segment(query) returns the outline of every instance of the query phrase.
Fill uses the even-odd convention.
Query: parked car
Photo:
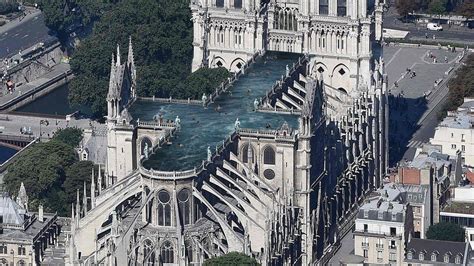
[[[427,28],[428,30],[437,31],[442,31],[443,29],[444,28],[440,25],[436,23],[429,23],[427,24]]]

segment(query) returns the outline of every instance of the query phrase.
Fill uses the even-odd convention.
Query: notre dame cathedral
[[[203,105],[182,105],[178,108],[171,103],[154,103],[163,112],[151,118],[135,116],[131,109],[140,104],[136,94],[136,73],[131,40],[126,61],[121,59],[119,49],[112,59],[106,120],[107,141],[107,160],[91,178],[91,188],[72,207],[72,224],[68,255],[70,265],[202,265],[206,259],[234,251],[241,252],[256,259],[261,265],[324,265],[343,235],[350,229],[359,205],[370,191],[379,187],[386,172],[388,157],[388,123],[387,78],[381,53],[383,3],[375,0],[190,0],[194,30],[192,71],[205,67],[225,67],[233,73],[231,92],[222,93],[216,103],[205,101],[210,97],[203,95]],[[229,135],[214,133],[229,130]],[[150,165],[152,157],[158,164]],[[221,107],[227,113],[218,113]]]

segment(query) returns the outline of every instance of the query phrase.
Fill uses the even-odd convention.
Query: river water
[[[64,115],[73,113],[75,110],[70,107],[68,101],[68,94],[69,92],[67,84],[64,84],[51,92],[22,107],[19,108],[15,111],[21,112],[38,113],[42,114],[57,115]]]
[[[14,155],[17,151],[14,149],[8,148],[0,145],[0,164],[2,164]]]

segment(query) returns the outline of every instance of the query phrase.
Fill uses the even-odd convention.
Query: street
[[[384,19],[383,24],[385,28],[409,31],[411,32],[406,36],[407,39],[416,40],[425,40],[428,34],[429,39],[433,41],[433,35],[435,35],[436,40],[440,40],[461,43],[468,45],[474,45],[474,29],[470,29],[465,27],[453,26],[449,29],[448,25],[443,25],[443,31],[435,31],[427,30],[425,25],[417,25],[413,23],[404,23],[399,20],[399,16],[395,7],[393,3],[388,10],[384,15]]]
[[[0,28],[0,58],[4,58],[16,54],[20,51],[28,48],[40,42],[43,42],[51,40],[56,40],[56,37],[50,35],[49,31],[44,22],[44,16],[40,11],[36,11],[33,13],[29,14],[21,20],[17,19],[6,24]]]

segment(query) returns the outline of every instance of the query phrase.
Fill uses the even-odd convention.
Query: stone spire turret
[[[129,68],[131,79],[131,98],[135,98],[136,96],[136,69],[134,61],[134,57],[132,41],[131,36],[129,38],[129,46],[127,63]]]
[[[86,183],[84,180],[83,196],[83,201],[82,205],[83,204],[82,208],[83,216],[85,217],[87,213],[87,190]]]
[[[23,182],[21,182],[20,188],[18,194],[16,198],[16,202],[23,208],[27,211],[28,211],[28,198],[25,187]]]
[[[94,167],[92,167],[91,182],[90,190],[91,204],[91,209],[95,208],[95,189],[96,185],[95,184]]]
[[[102,186],[102,175],[101,166],[99,163],[98,174],[98,181],[97,179],[98,192],[99,196],[101,194]]]
[[[79,220],[80,216],[80,202],[79,189],[77,189],[76,194],[76,220]]]
[[[121,65],[121,61],[120,50],[119,44],[117,44],[117,49],[116,56],[117,60],[116,61],[116,66],[120,66]]]

